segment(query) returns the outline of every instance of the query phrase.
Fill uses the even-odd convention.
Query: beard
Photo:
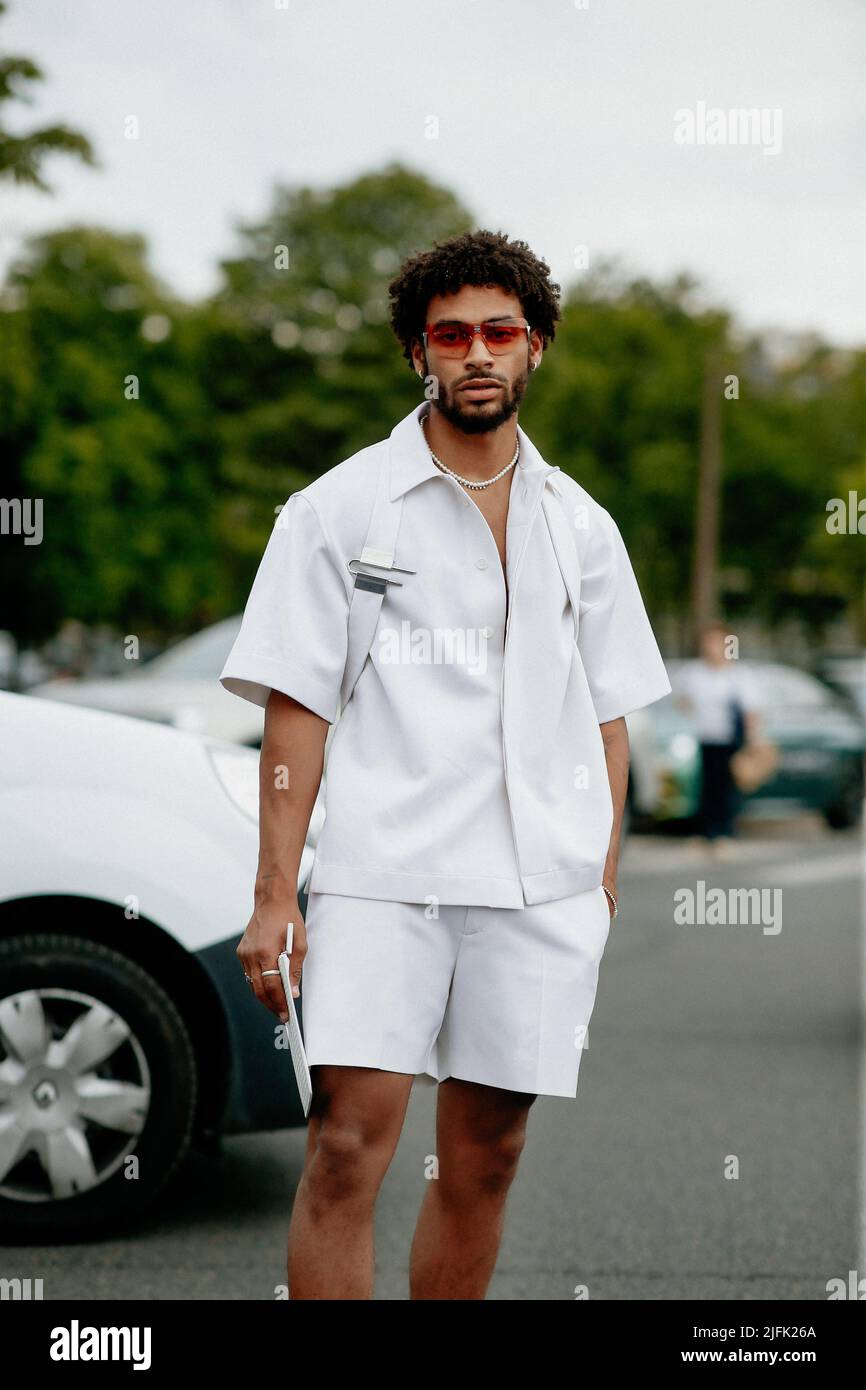
[[[440,382],[438,397],[431,398],[431,408],[438,409],[445,419],[456,428],[468,435],[482,434],[497,429],[516,413],[525,394],[528,381],[528,372],[522,372],[510,384],[495,380],[504,387],[499,405],[490,402],[462,405],[460,390],[450,390]]]

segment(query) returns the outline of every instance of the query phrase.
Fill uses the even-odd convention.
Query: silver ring
[[[271,969],[267,970],[263,970],[261,973],[263,977],[267,975],[279,975],[280,973],[279,969]]]

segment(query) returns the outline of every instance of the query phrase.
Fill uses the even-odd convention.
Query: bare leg
[[[399,1140],[414,1076],[371,1068],[321,1065],[312,1068],[313,1092],[304,1169],[296,1194],[289,1231],[287,1268],[290,1300],[347,1300],[372,1298],[374,1278],[373,1214],[378,1192]]]
[[[429,1183],[416,1228],[410,1259],[410,1299],[483,1300],[495,1265],[502,1236],[506,1199],[524,1145],[527,1116],[535,1096],[450,1078],[439,1085],[437,1111],[437,1145],[439,1177]]]

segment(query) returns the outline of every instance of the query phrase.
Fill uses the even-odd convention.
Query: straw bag
[[[751,793],[769,781],[778,766],[779,758],[779,749],[767,740],[743,745],[732,755],[730,764],[732,777],[740,791],[744,793]]]

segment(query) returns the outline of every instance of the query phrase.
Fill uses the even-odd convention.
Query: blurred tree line
[[[31,548],[9,534],[0,543],[0,624],[25,644],[45,638],[68,616],[163,640],[241,609],[278,507],[290,493],[362,446],[382,438],[419,398],[419,383],[402,358],[387,323],[387,283],[407,254],[476,224],[451,193],[396,163],[329,191],[280,187],[264,222],[239,228],[238,255],[222,263],[218,292],[201,303],[182,302],[149,269],[145,240],[91,226],[73,226],[31,239],[10,268],[0,294],[0,447],[4,461],[2,496],[43,499],[44,540]],[[731,617],[747,615],[771,627],[797,614],[814,634],[847,612],[865,640],[863,536],[827,533],[827,500],[865,488],[866,351],[841,352],[814,338],[781,344],[743,336],[725,313],[702,304],[698,286],[684,276],[666,285],[625,279],[610,264],[579,275],[563,294],[563,319],[521,411],[521,422],[545,455],[579,480],[615,516],[628,543],[651,615],[684,613],[689,591],[704,367],[709,351],[738,383],[737,397],[722,401],[722,601]]]

